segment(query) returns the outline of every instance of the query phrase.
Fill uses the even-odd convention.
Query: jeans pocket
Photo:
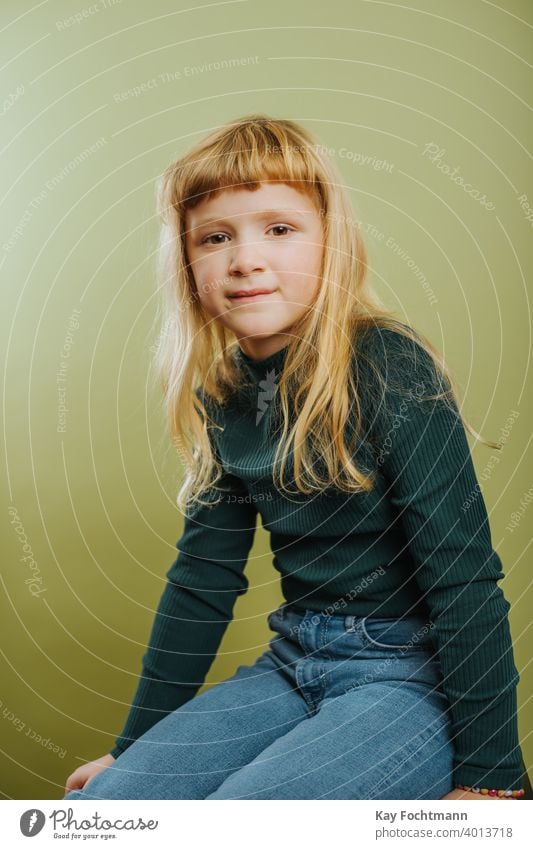
[[[381,649],[406,652],[413,650],[430,650],[432,646],[431,625],[420,620],[408,619],[399,620],[394,618],[363,617],[360,622],[361,637],[365,646]]]

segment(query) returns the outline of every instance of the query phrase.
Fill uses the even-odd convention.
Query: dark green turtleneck
[[[519,677],[514,661],[508,618],[509,605],[497,583],[503,576],[502,563],[492,544],[486,508],[479,488],[465,433],[455,406],[448,408],[443,402],[419,401],[420,396],[440,387],[426,352],[395,331],[373,328],[357,344],[355,360],[366,425],[353,457],[361,467],[378,472],[373,492],[349,494],[330,487],[319,494],[282,496],[272,482],[272,466],[276,443],[271,426],[278,382],[288,347],[257,361],[237,347],[234,354],[247,382],[232,402],[209,413],[225,430],[212,429],[213,446],[225,470],[218,486],[226,490],[216,505],[187,510],[178,556],[166,574],[168,579],[156,614],[138,685],[127,720],[112,752],[115,757],[165,715],[191,699],[201,687],[229,622],[237,596],[245,593],[249,585],[244,571],[259,515],[270,536],[274,567],[280,572],[283,597],[303,609],[323,611],[335,604],[335,613],[388,617],[419,613],[430,617],[449,702],[455,751],[454,780],[459,783],[509,789],[520,788],[522,756],[518,742],[516,688]],[[387,377],[387,390],[382,404],[369,389],[377,387],[371,362]]]

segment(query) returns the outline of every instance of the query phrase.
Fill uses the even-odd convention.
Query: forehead
[[[294,211],[305,213],[317,211],[312,199],[307,195],[284,183],[261,183],[258,189],[252,190],[240,187],[233,189],[223,189],[214,196],[203,200],[193,208],[186,211],[187,222],[190,227],[199,226],[207,219],[221,217],[240,216],[248,214],[260,213],[266,209]]]

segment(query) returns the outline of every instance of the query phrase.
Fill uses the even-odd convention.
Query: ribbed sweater
[[[228,403],[215,405],[199,390],[212,420],[224,429],[210,428],[211,443],[224,471],[216,489],[207,494],[213,503],[186,509],[177,557],[166,573],[167,581],[157,609],[138,684],[126,722],[111,751],[115,758],[165,715],[192,699],[204,682],[233,613],[235,600],[249,589],[245,569],[259,516],[270,537],[274,568],[280,573],[283,598],[299,608],[360,616],[397,617],[419,613],[431,620],[433,639],[443,673],[443,688],[449,701],[454,750],[454,782],[474,786],[516,789],[522,786],[522,755],[518,738],[516,686],[520,678],[514,662],[508,615],[510,606],[497,582],[503,577],[502,563],[492,544],[488,517],[457,406],[422,398],[442,388],[428,354],[396,330],[373,327],[354,341],[353,366],[362,407],[363,428],[351,456],[361,469],[376,472],[376,484],[371,492],[346,493],[332,486],[307,496],[298,491],[289,473],[284,478],[292,493],[288,496],[275,487],[272,474],[277,439],[273,413],[277,408],[276,386],[286,358],[287,346],[262,360],[252,360],[237,344],[233,352],[244,379]],[[376,395],[377,373],[386,378],[385,391]]]

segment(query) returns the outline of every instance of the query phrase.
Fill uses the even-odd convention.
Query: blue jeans
[[[233,676],[207,689],[159,721],[127,749],[112,766],[90,779],[83,790],[66,793],[64,800],[92,799],[439,799],[453,789],[452,770],[454,752],[450,729],[449,702],[441,687],[442,672],[434,646],[430,622],[417,615],[399,619],[335,615],[300,609],[285,603],[267,617],[273,634],[268,649],[251,665],[240,665]]]

